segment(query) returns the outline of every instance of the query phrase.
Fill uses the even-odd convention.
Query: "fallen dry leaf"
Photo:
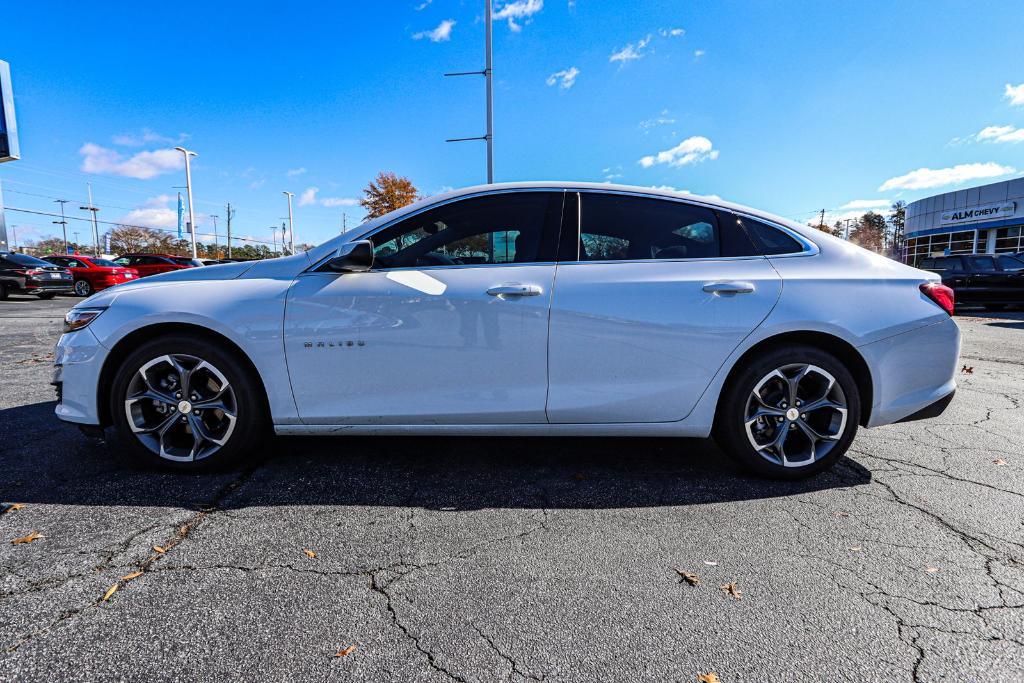
[[[964,374],[973,374],[973,366],[969,367],[965,365],[962,366],[961,372]]]
[[[166,553],[166,549],[164,547],[155,545],[152,548],[153,551],[159,554],[163,554]]]
[[[1006,464],[1005,460],[1001,458],[999,458],[992,460],[993,464],[1001,466]]]
[[[700,580],[697,574],[689,572],[676,568],[675,571],[680,576],[679,583],[686,582],[691,586],[695,586],[699,584]]]
[[[312,559],[317,557],[317,553],[311,549],[305,548],[304,547],[303,551],[306,556],[311,559]]]
[[[142,575],[144,573],[141,571],[136,571],[121,577],[121,580],[125,581],[129,581]]]
[[[14,545],[24,544],[31,543],[38,539],[43,537],[36,531],[31,531],[28,535],[14,539],[10,542]]]
[[[721,680],[716,672],[710,672],[706,674],[698,674],[697,679],[698,683],[721,683]]]
[[[20,503],[13,503],[8,507],[8,511],[16,511],[24,508],[25,506],[24,504]]]
[[[848,517],[851,515],[847,512],[843,511],[837,511],[834,516],[841,517]]]
[[[732,597],[736,599],[741,599],[742,593],[738,586],[736,582],[731,582],[720,586],[720,589],[728,593]]]
[[[356,645],[350,645],[345,648],[335,653],[334,657],[345,657],[347,656],[356,650]]]
[[[940,571],[940,569],[936,567],[931,566],[927,566],[925,570],[928,573],[935,573]]]
[[[100,601],[106,601],[119,589],[119,584],[115,583],[106,591]]]

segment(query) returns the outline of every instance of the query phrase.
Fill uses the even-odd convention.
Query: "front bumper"
[[[97,392],[100,372],[108,350],[101,345],[89,327],[62,335],[55,348],[55,368],[52,382],[57,390],[58,400],[55,413],[59,419],[73,423],[96,425],[100,424]]]

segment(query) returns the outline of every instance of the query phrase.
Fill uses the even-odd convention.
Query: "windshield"
[[[110,260],[97,258],[94,258],[90,260],[94,265],[102,267],[118,267],[120,265]]]
[[[181,257],[172,257],[169,259],[175,263],[175,264],[180,265],[192,266],[201,265],[198,261],[189,258]]]
[[[6,259],[19,265],[34,267],[52,267],[54,264],[41,259],[23,254],[14,253],[6,254]]]

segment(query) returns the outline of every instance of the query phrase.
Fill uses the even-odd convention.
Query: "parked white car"
[[[934,275],[887,259],[808,227],[737,205],[664,191],[602,184],[520,183],[470,188],[430,198],[373,220],[302,255],[176,271],[103,291],[72,308],[56,352],[57,417],[93,431],[110,426],[137,457],[187,469],[245,458],[271,428],[280,435],[339,434],[631,435],[716,438],[723,450],[751,470],[774,477],[802,477],[831,466],[847,450],[859,426],[870,427],[940,414],[954,395],[960,332],[951,318],[952,294]]]

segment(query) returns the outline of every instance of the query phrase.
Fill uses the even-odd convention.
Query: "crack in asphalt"
[[[522,669],[515,659],[500,649],[491,637],[487,634],[474,623],[473,627],[481,637],[495,653],[509,664],[510,670],[507,680],[512,681],[513,675],[517,675],[523,678],[536,681],[544,681],[546,678],[546,674],[538,676]]]

